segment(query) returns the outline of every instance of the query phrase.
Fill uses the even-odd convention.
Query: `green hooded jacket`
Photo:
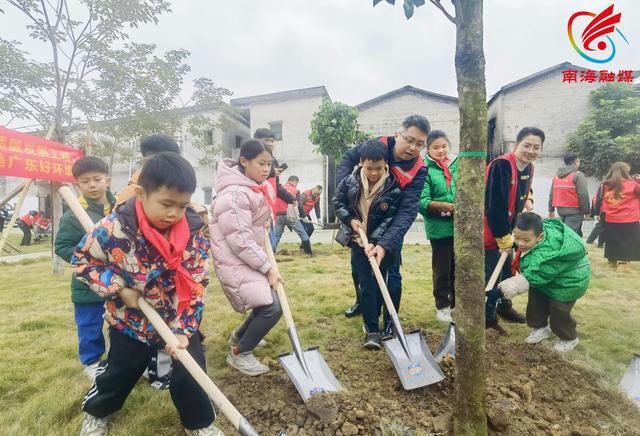
[[[530,287],[556,301],[568,302],[577,300],[584,295],[587,290],[591,275],[591,266],[587,254],[586,247],[581,237],[558,219],[544,219],[543,224],[544,239],[528,252],[522,255],[520,262],[521,272],[529,282]]]
[[[87,233],[82,226],[71,210],[67,210],[61,218],[59,230],[55,240],[55,254],[70,264],[77,245]],[[87,304],[104,302],[104,300],[95,293],[90,290],[88,286],[82,283],[75,278],[75,274],[73,272],[71,282],[71,299],[74,304]],[[105,215],[104,205],[87,199],[83,206],[91,219],[95,223],[101,220]],[[110,205],[109,210],[112,210],[115,204],[115,197],[111,192],[107,191],[107,198]],[[81,199],[81,204],[83,203],[83,199]]]
[[[455,198],[457,178],[458,160],[456,155],[450,157],[448,167],[452,176],[452,180],[448,189],[447,187],[443,169],[432,159],[428,157],[425,160],[428,167],[428,171],[423,190],[421,195],[419,212],[423,215],[426,233],[428,240],[440,239],[449,237],[453,237],[454,231],[453,217],[444,217],[431,214],[428,210],[429,204],[433,201],[437,201],[451,203],[455,203]]]

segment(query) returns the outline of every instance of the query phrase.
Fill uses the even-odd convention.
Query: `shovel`
[[[317,347],[311,347],[307,351],[303,351],[292,316],[283,284],[278,282],[277,292],[287,327],[289,337],[293,347],[293,353],[286,353],[279,356],[279,360],[305,403],[312,395],[326,392],[337,391],[342,388],[339,382],[334,375],[319,351]],[[271,247],[269,243],[265,244],[268,257],[273,267],[277,269],[276,261]]]
[[[631,361],[627,370],[620,383],[620,387],[624,390],[635,403],[636,405],[640,407],[640,354],[635,353]]]
[[[444,357],[449,356],[455,358],[456,347],[455,344],[455,323],[451,322],[443,338],[434,355],[436,362],[440,363]]]
[[[387,309],[394,325],[396,336],[383,340],[383,344],[399,376],[404,389],[409,390],[425,386],[442,381],[445,377],[426,344],[420,330],[412,331],[405,335],[402,329],[398,316],[375,258],[369,256],[369,261],[377,281]],[[360,227],[359,234],[365,246],[369,244],[364,230]]]
[[[245,418],[226,397],[213,382],[186,349],[177,348],[176,353],[178,359],[211,400],[240,434],[244,436],[258,436],[258,434]],[[176,346],[179,342],[177,338],[158,314],[153,307],[148,304],[141,296],[137,301],[141,310],[167,345]],[[95,226],[68,186],[59,187],[59,192],[86,231],[90,232]]]

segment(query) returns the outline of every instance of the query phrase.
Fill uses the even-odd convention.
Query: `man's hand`
[[[275,167],[275,174],[278,178],[280,175],[283,171],[284,170],[278,167]]]
[[[378,265],[380,265],[386,253],[386,252],[385,248],[377,244],[374,248],[370,243],[365,249],[365,254],[368,256],[373,256],[375,259]]]
[[[120,291],[119,295],[127,307],[134,309],[140,309],[138,304],[138,300],[141,296],[140,292],[131,288],[125,287]]]
[[[282,277],[279,273],[275,268],[271,268],[267,273],[267,276],[268,282],[272,290],[276,290],[277,288],[278,283],[280,283],[284,284],[284,281]]]
[[[350,224],[355,234],[358,234],[360,229],[363,228],[362,224],[359,220],[353,219],[350,222]]]
[[[181,349],[185,350],[187,348],[188,344],[188,337],[184,335],[180,334],[175,335],[178,340],[178,344],[174,346],[166,345],[165,347],[165,351],[170,354],[172,358],[177,359],[177,349]]]

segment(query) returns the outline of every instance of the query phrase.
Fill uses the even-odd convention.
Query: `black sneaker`
[[[347,318],[351,318],[357,316],[361,314],[359,303],[357,300],[353,305],[353,306],[346,310],[345,310],[344,314]]]
[[[374,350],[380,350],[381,348],[381,336],[379,332],[372,332],[366,334],[364,342],[364,347],[365,349]]]
[[[381,335],[382,339],[386,339],[395,337],[395,329],[392,322],[388,322],[385,326],[385,327]]]

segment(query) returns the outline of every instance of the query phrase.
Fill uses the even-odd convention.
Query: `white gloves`
[[[523,293],[528,292],[529,288],[529,283],[525,277],[520,274],[516,274],[516,275],[499,283],[498,287],[501,291],[504,297],[508,299],[511,299],[516,296]]]

